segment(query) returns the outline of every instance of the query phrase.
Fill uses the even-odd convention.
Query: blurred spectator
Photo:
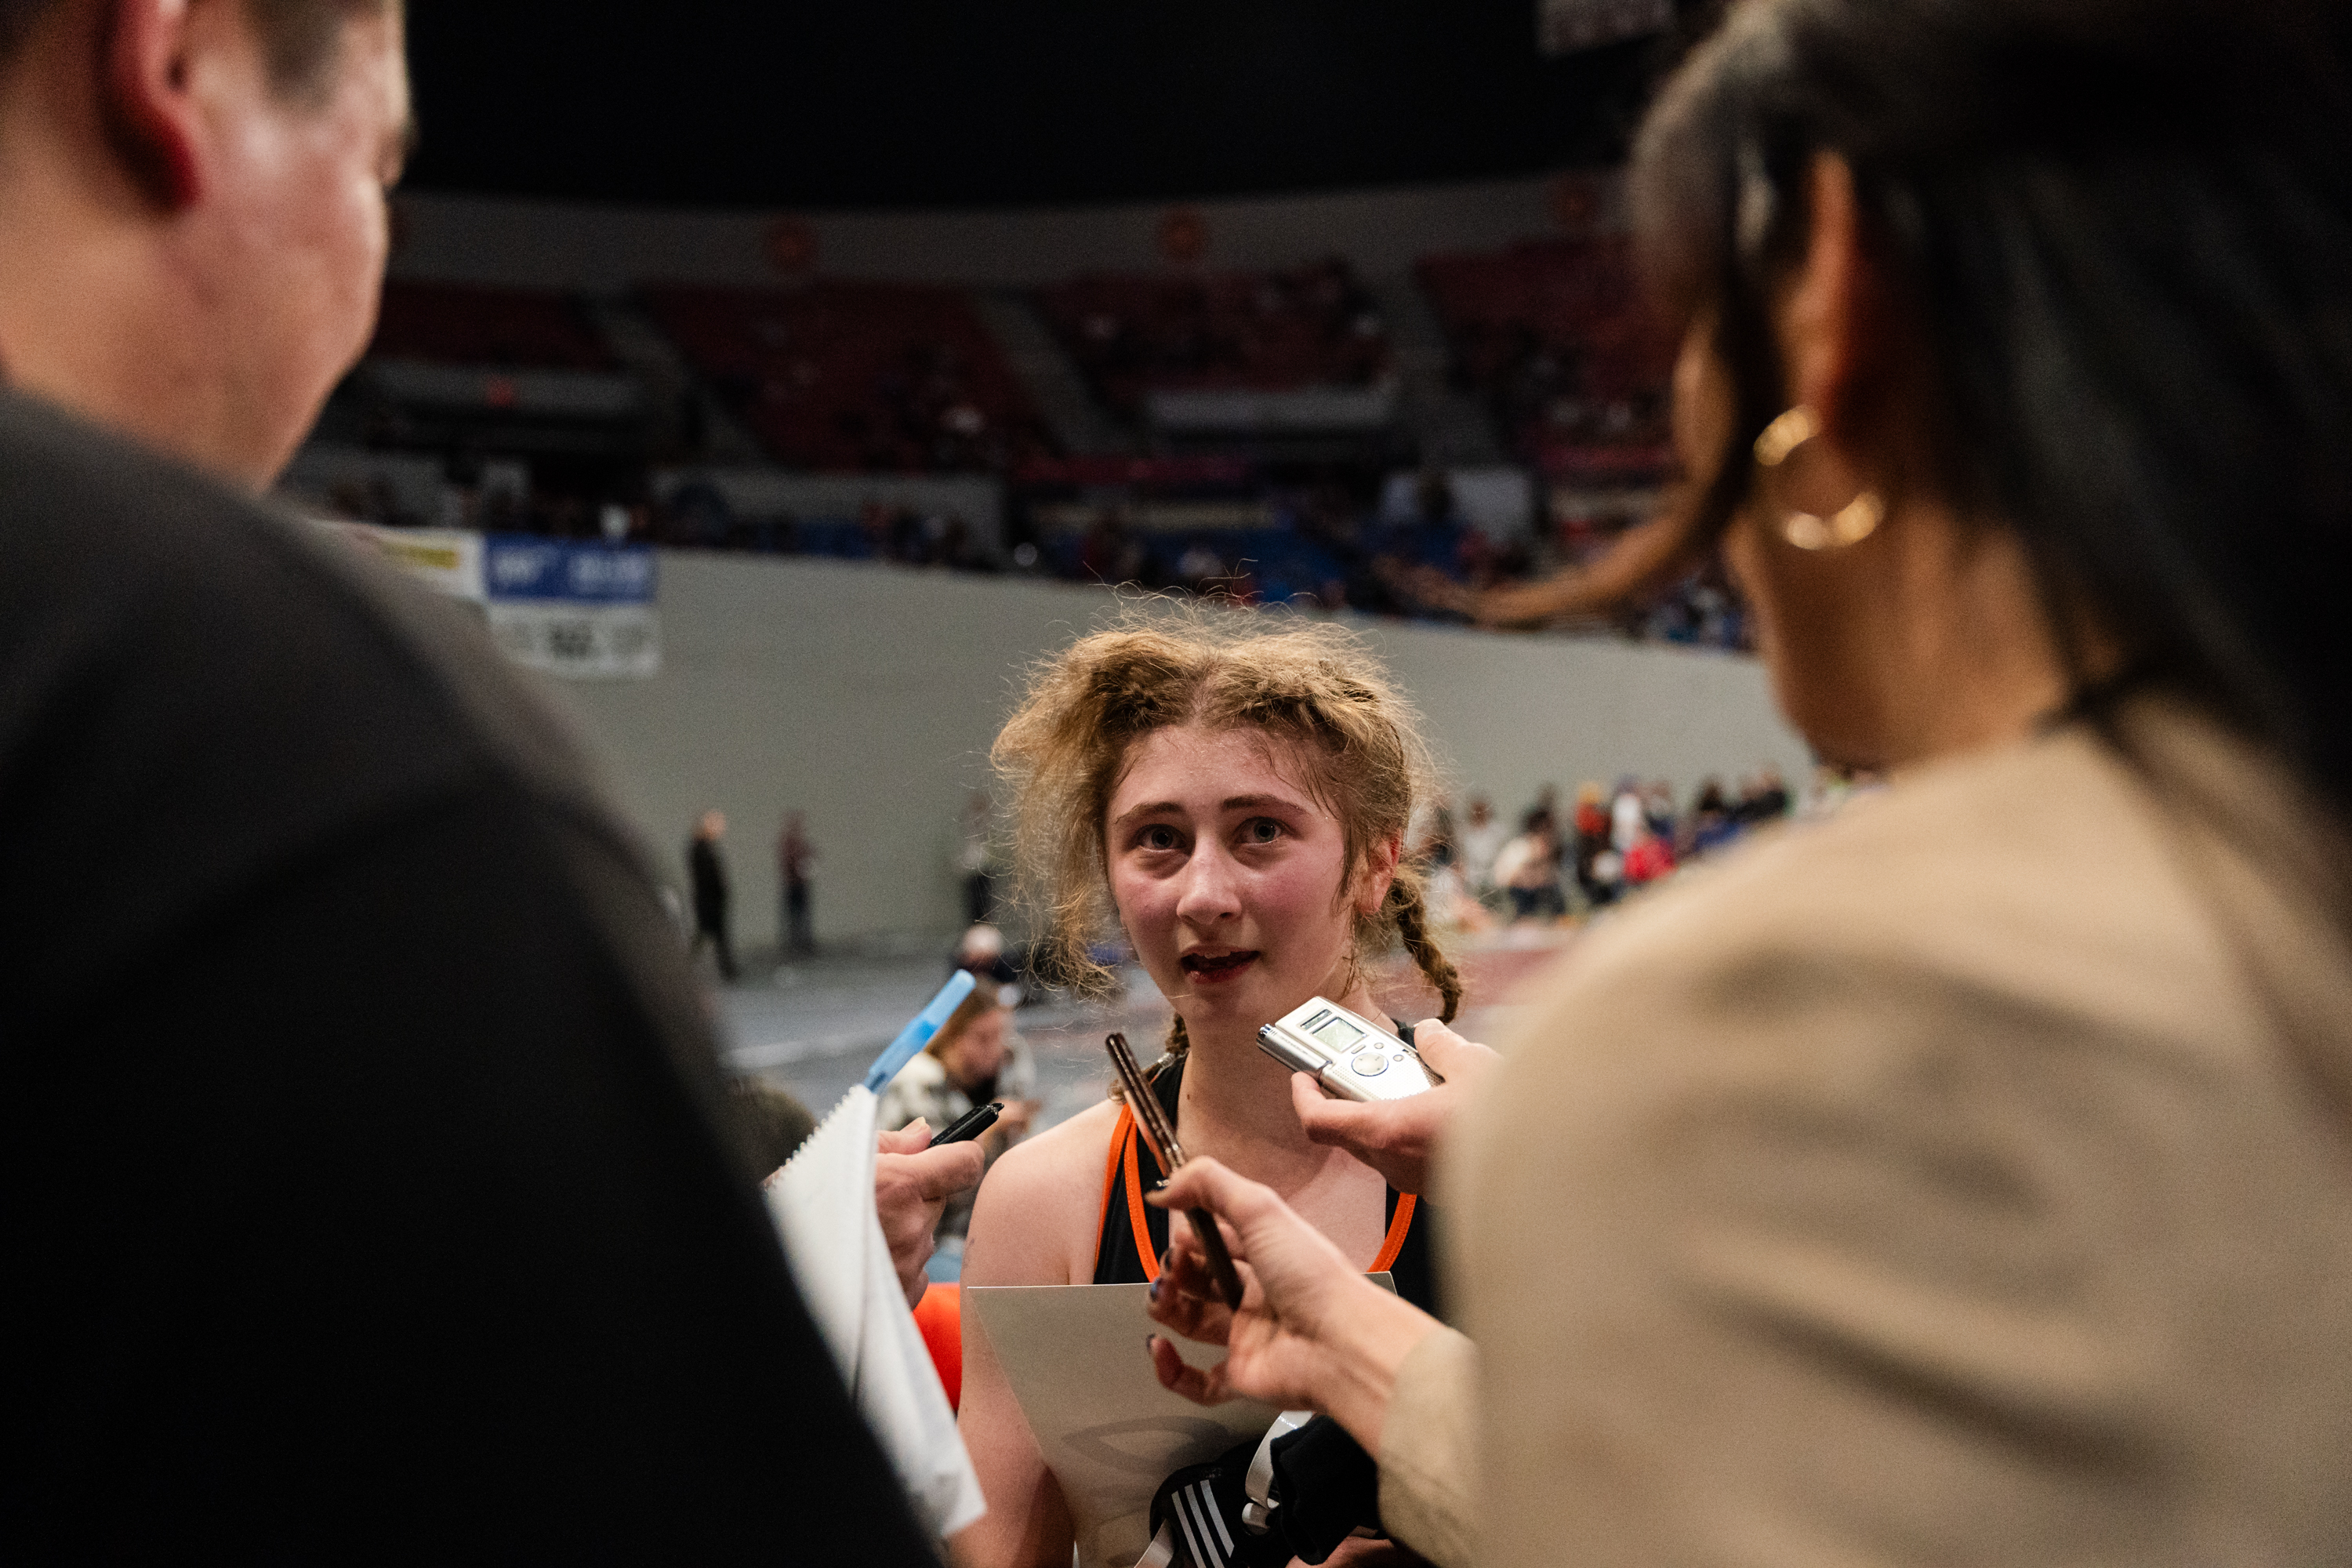
[[[1465,824],[1460,836],[1461,859],[1465,884],[1473,896],[1485,900],[1496,891],[1495,870],[1496,859],[1509,835],[1505,826],[1496,817],[1490,801],[1483,795],[1473,795],[1467,803]]]
[[[1611,801],[1610,847],[1622,854],[1631,848],[1637,836],[1647,826],[1647,804],[1639,786],[1630,776],[1619,779]]]
[[[1509,899],[1513,921],[1557,919],[1566,912],[1565,898],[1560,884],[1560,849],[1550,814],[1538,809],[1528,814],[1520,834],[1505,845],[1498,854],[1493,873]]]
[[[1628,888],[1639,888],[1663,879],[1676,868],[1671,840],[1653,831],[1645,823],[1637,832],[1633,843],[1624,853],[1622,859],[1622,880]]]
[[[1001,987],[983,980],[929,1043],[885,1090],[877,1112],[877,1125],[885,1130],[898,1130],[921,1117],[936,1133],[981,1105],[998,1100],[1004,1107],[997,1122],[977,1141],[989,1163],[1025,1135],[1037,1110],[1035,1062],[1029,1047],[1012,1026],[1012,1015]],[[968,1188],[949,1199],[934,1233],[941,1242],[960,1241],[968,1229],[976,1188]]]
[[[1465,577],[1465,549],[1470,531],[1457,510],[1451,483],[1442,468],[1424,468],[1416,484],[1414,511],[1411,521],[1395,525],[1382,534],[1376,554],[1376,568],[1393,591],[1410,602],[1417,598],[1411,583],[1416,571],[1430,571],[1457,581]]]
[[[1575,877],[1589,903],[1603,902],[1600,885],[1594,871],[1597,858],[1610,847],[1611,815],[1606,805],[1603,788],[1598,782],[1587,781],[1580,785],[1573,815]]]
[[[815,952],[813,927],[811,863],[819,856],[808,836],[801,811],[787,812],[776,847],[781,903],[779,932],[780,946],[788,953],[806,955]]]
[[[1732,811],[1720,780],[1710,777],[1703,783],[1685,826],[1686,842],[1685,858],[1696,858],[1708,854],[1737,838],[1740,825]]]
[[[1766,762],[1747,784],[1740,801],[1735,808],[1735,814],[1744,825],[1758,825],[1777,820],[1788,815],[1792,801],[1776,765]]]
[[[993,925],[975,922],[960,938],[951,960],[950,970],[970,970],[983,985],[1013,985],[1019,981],[1019,967],[1008,952],[1002,931]]]
[[[688,857],[696,928],[688,952],[698,955],[706,941],[713,944],[720,976],[730,984],[738,978],[730,930],[730,885],[718,847],[728,826],[723,814],[714,808],[701,815],[688,846]]]
[[[1653,780],[1643,791],[1643,815],[1649,832],[1671,844],[1675,840],[1677,819],[1672,786],[1665,780]]]
[[[962,881],[967,925],[980,927],[991,920],[994,904],[992,868],[993,856],[992,804],[987,793],[974,790],[968,799],[961,818],[954,867]]]

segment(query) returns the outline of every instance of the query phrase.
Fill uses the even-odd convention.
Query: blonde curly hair
[[[1344,837],[1343,889],[1360,873],[1374,846],[1404,837],[1417,801],[1430,794],[1435,773],[1417,713],[1360,637],[1330,625],[1297,621],[1269,631],[1266,617],[1220,611],[1129,613],[1116,626],[1089,635],[1033,669],[1022,701],[992,745],[992,760],[1011,788],[1018,889],[1045,921],[1032,960],[1040,975],[1084,993],[1100,993],[1111,976],[1090,954],[1096,939],[1114,925],[1104,836],[1107,809],[1137,742],[1151,732],[1187,724],[1259,731],[1291,743],[1309,771],[1305,786],[1341,823]],[[1454,1017],[1463,992],[1455,968],[1430,937],[1421,868],[1402,859],[1378,913],[1355,916],[1355,956],[1368,960],[1401,941],[1442,1000],[1444,1019]],[[1168,1061],[1181,1058],[1189,1046],[1181,1015],[1171,1028]]]

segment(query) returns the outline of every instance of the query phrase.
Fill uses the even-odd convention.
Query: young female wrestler
[[[1115,921],[1177,1013],[1154,1089],[1191,1153],[1212,1155],[1272,1187],[1365,1269],[1392,1269],[1401,1292],[1428,1301],[1427,1224],[1414,1224],[1417,1204],[1346,1152],[1308,1141],[1286,1069],[1257,1049],[1255,1031],[1318,994],[1378,1018],[1363,962],[1401,939],[1453,1016],[1461,991],[1452,966],[1427,939],[1418,871],[1399,859],[1403,833],[1430,769],[1412,711],[1352,636],[1318,625],[1265,634],[1238,620],[1231,629],[1180,620],[1133,625],[1087,637],[1042,669],[995,746],[995,760],[1014,787],[1022,861],[1051,919],[1041,956],[1079,983],[1104,975],[1087,955]],[[1168,1216],[1139,1198],[1161,1175],[1123,1104],[1100,1105],[1007,1153],[983,1185],[971,1223],[963,1280],[974,1286],[1138,1282],[1156,1279]],[[1070,1563],[1073,1521],[982,1334],[968,1331],[961,1421],[990,1510],[956,1544],[958,1562],[985,1568]]]

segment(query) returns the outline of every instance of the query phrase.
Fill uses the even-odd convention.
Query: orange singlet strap
[[[1130,1126],[1129,1134],[1124,1142],[1124,1163],[1129,1214],[1138,1251],[1147,1281],[1156,1282],[1159,1273],[1157,1258],[1151,1244],[1140,1184],[1137,1148],[1140,1138]],[[1129,1110],[1129,1122],[1133,1121]]]
[[[1101,1204],[1095,1234],[1100,1237],[1109,1213],[1112,1193],[1118,1173],[1121,1152],[1132,1131],[1134,1121],[1132,1108],[1122,1104],[1120,1116],[1115,1127],[1107,1159]]]
[[[1417,1202],[1416,1194],[1400,1194],[1396,1209],[1381,1248],[1366,1272],[1378,1273],[1391,1268],[1398,1257],[1409,1231]]]

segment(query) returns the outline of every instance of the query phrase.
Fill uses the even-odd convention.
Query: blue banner
[[[490,602],[562,602],[587,605],[653,605],[656,597],[656,572],[655,554],[650,546],[556,541],[533,536],[493,533],[485,539],[484,588]]]

